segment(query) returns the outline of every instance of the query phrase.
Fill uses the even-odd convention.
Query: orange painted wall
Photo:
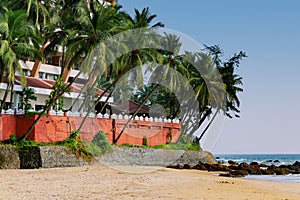
[[[11,134],[16,134],[17,130],[16,129],[16,119],[14,115],[10,115],[2,114],[4,115],[0,115],[0,141],[3,141],[9,139]]]
[[[171,131],[172,133],[172,142],[176,142],[179,139],[180,135],[180,124],[177,124],[161,122],[138,121],[134,120],[133,122],[129,123],[123,134],[117,144],[126,144],[124,143],[139,145],[143,145],[143,141],[145,136],[146,136],[148,140],[149,146],[152,146],[164,144],[170,142],[169,136]],[[124,120],[116,119],[116,129],[115,138],[119,137],[118,136],[121,132],[127,121],[128,120]]]
[[[164,144],[170,142],[170,132],[172,132],[172,142],[176,142],[180,136],[180,124],[174,123],[155,122],[143,121],[136,121],[134,120],[129,123],[118,143],[119,144],[125,144],[125,143],[137,145],[142,145],[145,135],[148,139],[149,146]],[[68,138],[72,130],[78,129],[82,121],[83,117],[57,116],[52,116],[43,116],[36,125],[28,138],[38,142],[51,142],[60,141]],[[120,133],[127,120],[114,119],[87,118],[80,132],[81,138],[84,141],[91,141],[97,133],[101,130],[106,134],[108,140],[112,143]],[[15,134],[19,137],[22,136],[37,117],[37,115],[32,115],[28,116],[22,115],[0,115],[0,140],[7,140],[11,134]]]

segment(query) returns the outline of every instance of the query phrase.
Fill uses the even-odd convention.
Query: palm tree
[[[32,68],[30,76],[35,77],[37,77],[42,61],[42,58],[46,56],[44,51],[49,42],[46,37],[55,21],[57,21],[58,16],[55,14],[57,13],[52,11],[56,10],[55,6],[57,3],[57,1],[50,1],[30,0],[13,0],[8,3],[8,7],[12,10],[19,10],[21,9],[26,11],[28,20],[32,22],[38,30],[37,33],[39,37],[40,41],[40,53],[44,56],[40,59],[36,59]]]
[[[127,70],[137,67],[140,69],[138,70],[134,70],[135,75],[139,88],[141,88],[143,84],[143,75],[142,68],[144,64],[148,63],[150,68],[154,64],[152,63],[157,63],[161,62],[161,55],[159,51],[155,49],[151,48],[142,49],[137,47],[146,46],[151,46],[152,40],[151,42],[151,37],[153,33],[148,28],[156,28],[165,26],[160,22],[158,22],[152,25],[152,21],[155,19],[156,15],[154,14],[150,14],[149,8],[144,8],[141,12],[135,8],[135,16],[133,17],[125,13],[123,13],[125,17],[127,28],[129,30],[134,30],[139,34],[131,34],[125,39],[129,42],[125,43],[125,44],[131,51],[122,55],[118,60],[117,63],[119,63],[121,67],[127,66]],[[117,143],[123,134],[127,126],[131,119],[135,117],[139,110],[151,95],[158,86],[157,84],[154,88],[152,92],[150,92],[131,117],[130,117],[118,136],[113,143]],[[118,72],[115,73],[119,74],[123,75]]]
[[[227,91],[226,100],[226,104],[224,112],[229,118],[235,117],[239,117],[239,110],[240,102],[238,97],[238,93],[243,91],[243,89],[239,86],[243,84],[242,81],[242,77],[241,77],[237,74],[235,74],[235,69],[239,67],[240,63],[240,62],[243,58],[247,57],[245,52],[241,51],[239,53],[235,54],[229,59],[226,61],[222,61],[220,58],[221,53],[222,55],[222,51],[219,46],[213,46],[207,47],[206,45],[206,47],[209,52],[214,58],[216,62],[217,67],[220,72],[223,81],[226,86],[226,93]]]
[[[69,24],[69,29],[71,29],[70,24],[73,28],[76,27],[75,32],[73,36],[66,44],[66,58],[70,59],[64,67],[62,74],[62,77],[66,82],[70,74],[70,70],[74,64],[81,60],[83,55],[87,56],[88,55],[96,55],[98,51],[99,55],[97,55],[96,62],[97,67],[94,68],[95,72],[90,75],[96,76],[105,72],[107,68],[105,61],[106,54],[110,54],[105,50],[109,50],[104,47],[104,41],[110,37],[124,30],[120,24],[121,20],[119,12],[120,7],[114,6],[105,6],[96,1],[88,5],[81,4],[76,7],[76,13],[77,15],[74,20],[73,23]],[[90,57],[90,60],[86,60],[88,65],[82,65],[80,70],[85,73],[91,74],[93,68],[92,63],[94,58]]]
[[[5,13],[0,17],[0,35],[1,39],[0,44],[1,44],[0,55],[2,66],[4,66],[4,71],[3,75],[7,76],[7,82],[8,82],[6,91],[4,95],[0,109],[1,113],[9,90],[9,86],[13,88],[15,77],[15,72],[19,71],[21,78],[22,87],[24,88],[26,80],[21,66],[19,62],[20,58],[21,59],[25,60],[29,58],[39,58],[39,52],[33,44],[37,44],[36,35],[36,30],[32,24],[27,20],[27,16],[26,12],[22,10],[12,11],[7,9]]]

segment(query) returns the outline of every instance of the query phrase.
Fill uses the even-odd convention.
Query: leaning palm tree
[[[161,55],[159,51],[153,48],[142,49],[138,47],[143,46],[151,46],[152,40],[152,36],[155,37],[150,28],[156,28],[165,26],[160,22],[158,22],[152,25],[153,20],[156,18],[156,15],[150,13],[149,8],[144,8],[141,12],[135,8],[135,16],[133,17],[125,13],[124,13],[126,25],[128,30],[134,30],[135,34],[129,34],[126,39],[128,42],[124,44],[131,50],[124,54],[119,58],[117,63],[121,63],[120,66],[127,66],[127,70],[135,68],[139,68],[136,70],[134,70],[134,75],[137,82],[139,88],[141,88],[143,84],[143,71],[142,69],[143,65],[148,64],[149,67],[153,66],[153,64],[161,62]],[[117,143],[123,134],[127,126],[131,119],[133,119],[143,105],[152,94],[157,86],[153,90],[141,103],[131,117],[130,117],[118,136],[113,143]],[[118,74],[123,75],[119,72],[115,72]]]
[[[9,91],[9,87],[11,87],[11,93],[13,86],[16,72],[17,70],[20,74],[22,86],[24,88],[26,80],[21,66],[19,62],[21,59],[25,60],[29,58],[39,58],[39,53],[37,49],[38,44],[36,38],[36,30],[32,24],[27,20],[27,16],[26,12],[22,10],[12,11],[7,9],[5,13],[0,17],[0,32],[1,42],[0,57],[3,68],[4,66],[3,73],[0,75],[7,77],[7,88],[4,95],[0,109],[1,113]],[[36,46],[32,45],[36,43]]]

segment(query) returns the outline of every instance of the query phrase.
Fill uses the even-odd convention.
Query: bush
[[[199,143],[195,142],[192,142],[190,145],[189,143],[188,150],[191,150],[202,151],[201,147],[200,147]]]
[[[72,132],[68,138],[60,142],[57,142],[56,144],[70,147],[71,149],[76,151],[80,145],[79,141],[78,143],[80,135],[78,131],[76,130],[74,131],[72,131]]]
[[[112,146],[107,139],[106,135],[102,132],[104,131],[99,131],[95,136],[92,141],[90,145],[89,143],[88,151],[89,149],[93,155],[100,155],[104,153],[108,152],[112,150]]]
[[[32,140],[27,140],[21,139],[23,140],[18,140],[17,136],[15,134],[11,134],[10,137],[10,138],[7,142],[7,144],[10,144],[18,147],[29,146],[39,146],[40,144],[40,146],[43,144],[34,141]]]

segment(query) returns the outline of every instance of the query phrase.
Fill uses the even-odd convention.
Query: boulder
[[[207,170],[205,166],[202,162],[199,162],[197,165],[193,166],[193,169],[202,170]]]
[[[269,169],[264,169],[266,170],[261,170],[262,175],[273,175],[276,173],[274,171]]]
[[[250,165],[259,165],[258,162],[251,162]]]
[[[183,169],[194,169],[192,168],[194,167],[189,164],[184,164]]]
[[[226,174],[221,174],[218,176],[233,177],[243,177],[247,175],[248,175],[248,171],[244,170],[233,170],[235,171],[231,171]]]
[[[295,166],[299,168],[300,168],[300,162],[299,161],[295,161],[297,162],[293,163],[293,166]]]
[[[228,164],[233,165],[238,165],[238,163],[234,161],[230,160],[229,159]]]
[[[261,164],[258,166],[266,168],[269,166],[265,164]]]

